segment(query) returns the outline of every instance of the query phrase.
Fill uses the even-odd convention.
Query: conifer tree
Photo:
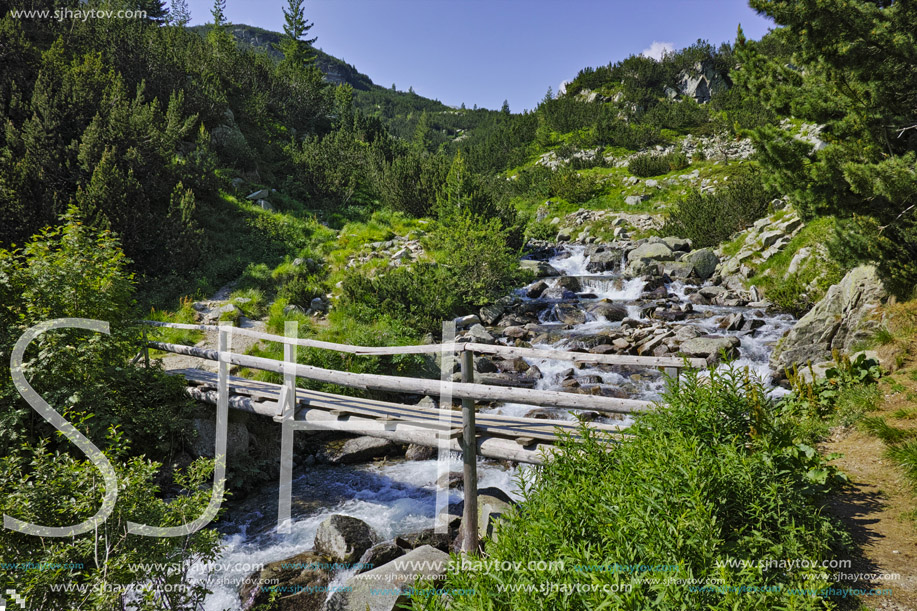
[[[185,26],[190,22],[191,16],[189,7],[186,0],[172,0],[170,11],[169,11],[171,23],[177,26]]]
[[[283,28],[283,36],[277,48],[283,53],[285,62],[292,66],[302,68],[314,62],[315,57],[311,50],[318,37],[305,38],[314,24],[309,22],[305,17],[304,0],[288,0],[288,5],[283,10],[285,21]]]

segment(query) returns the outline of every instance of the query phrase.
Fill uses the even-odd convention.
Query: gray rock
[[[604,250],[606,251],[596,253],[591,256],[586,266],[586,271],[593,273],[597,273],[617,269],[620,264],[622,256],[622,252],[615,250]]]
[[[578,278],[571,276],[562,276],[555,282],[555,287],[561,287],[574,293],[582,291],[582,287]]]
[[[482,322],[487,325],[492,325],[501,317],[505,310],[504,306],[497,304],[493,304],[482,307],[479,311],[479,316]]]
[[[692,357],[699,357],[708,359],[708,362],[714,362],[719,358],[721,351],[725,351],[728,358],[735,358],[738,354],[738,348],[740,344],[740,340],[736,337],[701,336],[683,342],[679,348],[680,352]]]
[[[694,266],[695,273],[699,279],[706,280],[712,277],[719,262],[718,258],[711,248],[702,248],[689,253],[681,260]]]
[[[625,202],[627,205],[634,206],[638,205],[648,198],[645,196],[632,195],[625,198]]]
[[[583,324],[586,320],[586,314],[578,305],[562,303],[554,305],[553,312],[557,320],[565,324]]]
[[[662,238],[662,240],[672,251],[681,251],[686,252],[691,250],[691,242],[690,240],[672,236]]]
[[[605,300],[603,300],[592,304],[587,307],[587,311],[597,317],[601,317],[612,322],[620,321],[627,318],[627,309],[625,306]]]
[[[656,261],[669,261],[674,260],[674,255],[672,250],[664,243],[645,243],[630,251],[627,256],[629,263],[638,259],[648,259]]]
[[[397,445],[393,442],[389,440],[370,436],[361,436],[347,441],[343,445],[340,451],[334,458],[332,462],[336,464],[350,464],[368,461],[380,457],[394,455],[397,451]]]
[[[878,306],[888,297],[873,266],[860,266],[848,272],[841,282],[829,288],[824,297],[804,316],[799,320],[777,346],[771,358],[771,367],[779,374],[794,364],[805,365],[810,361],[815,362],[829,360],[834,350],[849,354],[852,345],[870,338],[880,323],[874,318]]]
[[[476,324],[480,324],[481,322],[480,318],[476,315],[468,315],[454,319],[455,324],[458,329],[469,327]]]
[[[541,299],[552,300],[561,300],[574,299],[576,298],[576,294],[562,287],[551,287],[542,292],[540,296]]]
[[[297,305],[290,304],[283,308],[283,315],[289,315],[293,313],[305,314],[305,310],[301,307]]]
[[[436,454],[436,449],[432,447],[414,444],[410,444],[407,449],[405,455],[405,459],[414,461],[431,460]]]
[[[216,428],[214,418],[202,419],[195,418],[191,420],[192,428],[196,431],[197,435],[190,444],[190,449],[195,456],[213,458],[215,454]],[[227,457],[232,458],[242,456],[247,453],[250,441],[250,435],[245,423],[235,421],[231,418],[227,425]]]
[[[324,568],[333,563],[332,559],[310,551],[298,555],[265,565],[263,569],[252,574],[244,581],[240,589],[241,609],[245,611],[268,603],[271,587],[276,587],[283,593],[277,603],[279,609],[320,609],[327,596],[324,590],[330,583],[332,578],[332,570]]]
[[[398,559],[400,568],[396,568],[395,563],[391,562],[350,578],[341,590],[334,592],[324,607],[324,611],[392,611],[405,605],[410,606],[410,597],[403,591],[413,585],[417,579],[436,580],[446,574],[450,555],[429,545],[416,548]]]
[[[495,338],[480,324],[475,324],[469,329],[469,333],[475,342],[486,343],[495,343]]]
[[[395,559],[405,555],[405,550],[393,541],[387,541],[373,546],[364,552],[357,562],[358,566],[355,574],[363,573],[388,563]]]
[[[548,288],[548,284],[543,281],[538,281],[526,287],[526,296],[530,298],[536,298],[540,297],[543,292]]]
[[[314,545],[315,551],[332,559],[337,562],[355,562],[369,549],[378,542],[379,538],[376,532],[367,524],[361,520],[350,516],[335,514],[323,521],[319,526],[315,536]]]
[[[550,265],[542,261],[526,260],[522,260],[520,263],[520,267],[525,270],[529,270],[535,273],[537,277],[548,277],[559,276],[560,272]]]
[[[572,231],[569,229],[561,229],[558,233],[555,239],[558,242],[569,242],[572,238]]]

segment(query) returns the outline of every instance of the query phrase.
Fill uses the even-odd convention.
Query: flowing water
[[[252,502],[236,511],[232,521],[221,524],[225,546],[206,606],[207,611],[239,608],[238,584],[250,571],[229,568],[239,563],[268,563],[282,560],[311,549],[318,524],[334,513],[354,516],[370,524],[384,539],[432,527],[436,511],[435,496],[438,465],[436,460],[400,461],[354,466],[316,466],[295,471],[291,534],[278,534],[275,529],[277,487],[275,483],[252,496]],[[702,334],[737,335],[741,341],[737,366],[747,367],[765,383],[770,380],[768,360],[774,344],[794,322],[789,315],[770,316],[749,308],[694,305],[694,311],[705,315],[674,324],[694,326]],[[583,306],[603,298],[625,306],[630,318],[640,320],[643,280],[625,278],[621,269],[597,274],[586,271],[588,260],[583,246],[569,245],[547,262],[566,275],[580,277],[582,292],[596,296],[579,299]],[[621,370],[598,366],[578,370],[576,375],[599,375],[603,384],[626,389],[633,398],[657,399],[665,381],[656,371]],[[542,321],[546,328],[554,328],[556,341],[534,347],[563,349],[580,338],[622,325],[588,316],[586,322],[567,328],[544,315]],[[518,475],[529,466],[507,468],[493,461],[483,460],[479,464],[479,486],[496,486],[519,499]],[[529,365],[536,365],[543,374],[535,388],[556,390],[570,369],[570,362],[528,358]],[[722,331],[716,322],[724,315],[741,311],[747,316],[763,317],[765,325],[755,331]],[[521,417],[534,408],[526,405],[504,404],[486,411]],[[674,282],[666,288],[681,302],[687,302],[686,285]],[[568,410],[552,410],[552,418],[574,419]],[[462,470],[460,456],[451,456],[452,471]],[[334,584],[343,583],[353,572],[348,570],[337,575]],[[450,502],[461,501],[461,491],[450,491]]]

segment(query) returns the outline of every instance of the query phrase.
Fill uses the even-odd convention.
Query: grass
[[[896,444],[914,437],[917,431],[907,430],[897,428],[890,425],[881,417],[876,416],[874,417],[864,417],[860,422],[860,426],[869,433],[879,438],[888,444]]]
[[[158,327],[148,327],[148,336],[150,340],[181,345],[191,346],[196,344],[204,338],[204,334],[200,331]],[[164,322],[187,324],[197,324],[195,317],[196,313],[192,306],[192,300],[188,297],[179,299],[179,308],[174,312],[169,312],[152,308],[147,316],[148,320]]]
[[[834,557],[848,540],[832,520],[818,511],[825,493],[841,480],[810,445],[794,421],[767,399],[762,388],[739,369],[711,372],[704,382],[695,374],[685,374],[677,388],[670,387],[659,410],[639,417],[628,442],[611,444],[585,429],[581,441],[565,440],[559,453],[540,469],[522,477],[524,499],[521,505],[501,517],[494,538],[486,539],[486,555],[496,568],[485,572],[451,571],[436,587],[473,589],[475,593],[461,597],[461,609],[571,610],[576,609],[823,609],[818,597],[791,597],[787,590],[794,587],[823,588],[829,583],[816,571],[764,571],[759,568],[729,568],[726,559],[755,559],[791,550],[794,555],[820,560]],[[622,565],[676,565],[664,578],[712,580],[723,589],[689,588],[633,571],[583,571],[582,567]],[[505,568],[502,562],[526,564],[542,560],[564,561],[563,574]],[[441,596],[413,600],[414,609],[446,608]],[[562,582],[570,587],[565,592],[540,589],[545,582]],[[742,588],[765,589],[750,597]],[[519,590],[505,591],[503,584],[519,585]]]

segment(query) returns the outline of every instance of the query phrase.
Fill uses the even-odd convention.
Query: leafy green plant
[[[788,589],[828,583],[814,571],[763,571],[754,560],[790,549],[808,558],[829,559],[848,541],[832,520],[817,510],[828,492],[845,480],[807,441],[804,430],[767,397],[765,389],[745,370],[734,369],[684,373],[679,383],[669,385],[659,409],[639,417],[628,438],[616,442],[583,428],[580,439],[565,438],[560,449],[541,469],[520,476],[525,498],[520,505],[500,518],[494,537],[486,540],[487,555],[497,567],[511,559],[525,567],[528,561],[547,558],[564,562],[563,582],[574,586],[563,592],[539,589],[541,583],[561,578],[544,570],[451,571],[438,587],[468,588],[474,592],[461,598],[462,608],[554,610],[604,608],[770,609],[785,606],[815,610],[823,605],[817,597],[792,597]],[[713,579],[719,587],[699,588],[666,585],[666,579],[646,579],[646,575],[611,568],[615,565],[671,565],[666,577],[677,579]],[[441,596],[413,600],[414,609],[445,608]],[[753,598],[741,592],[742,586],[759,588]]]
[[[669,211],[663,230],[669,234],[691,239],[695,247],[716,246],[737,231],[743,229],[765,214],[771,199],[771,193],[764,185],[759,171],[746,169],[732,177],[726,185],[711,193],[696,191],[690,192]]]

